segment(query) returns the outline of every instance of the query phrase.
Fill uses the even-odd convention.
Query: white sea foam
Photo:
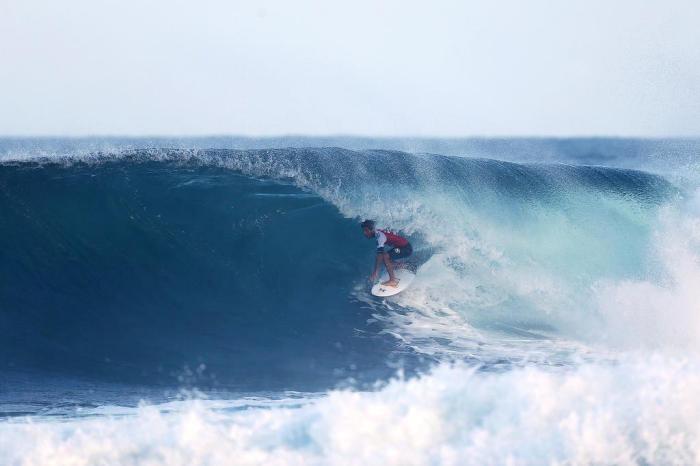
[[[535,214],[516,225],[497,225],[477,216],[450,199],[423,195],[420,206],[400,217],[395,213],[386,222],[420,234],[426,243],[434,247],[434,252],[418,271],[418,276],[411,288],[380,306],[375,303],[375,318],[384,321],[387,329],[419,352],[437,356],[472,356],[484,361],[502,358],[559,361],[562,356],[592,352],[584,345],[595,345],[608,340],[601,338],[608,312],[603,284],[620,284],[640,275],[639,268],[655,254],[655,244],[634,238],[630,247],[637,249],[632,252],[624,242],[624,232],[605,239],[599,233],[605,228],[578,226],[562,218],[553,219],[560,223],[553,225]],[[613,218],[627,207],[622,203],[601,214]],[[374,209],[379,219],[382,206],[368,202]],[[612,249],[619,249],[621,258],[610,254]],[[654,215],[650,214],[644,223],[654,223]],[[630,225],[611,222],[612,227],[618,228]],[[636,256],[629,261],[625,255]]]
[[[698,192],[688,199],[672,198],[662,207],[648,208],[634,200],[608,195],[573,192],[567,195],[567,202],[551,210],[535,204],[513,224],[499,225],[486,215],[479,215],[443,192],[423,193],[412,202],[421,204],[406,214],[384,220],[417,232],[438,251],[418,270],[418,276],[411,288],[377,307],[375,318],[384,322],[388,330],[419,352],[435,356],[471,356],[486,362],[500,359],[545,361],[554,363],[609,356],[609,350],[626,349],[698,353],[700,345],[700,201]],[[383,204],[361,203],[382,219]],[[595,220],[592,225],[580,220],[588,217]],[[573,212],[570,217],[556,209]]]
[[[20,465],[190,465],[197,464],[276,465],[297,464],[340,465],[413,465],[436,464],[456,465],[627,464],[694,464],[700,460],[700,368],[696,363],[657,356],[644,359],[625,360],[613,365],[589,364],[561,372],[530,367],[501,373],[479,373],[473,369],[442,365],[426,376],[410,380],[396,380],[374,392],[337,391],[312,402],[291,405],[253,406],[241,411],[240,404],[217,401],[190,401],[165,407],[141,406],[125,416],[123,409],[115,416],[54,421],[38,418],[0,423],[0,463]]]
[[[498,357],[516,358],[518,352],[536,360],[541,355],[560,353],[577,354],[622,349],[693,352],[700,351],[700,220],[693,212],[692,199],[689,204],[664,206],[658,213],[645,250],[644,268],[619,277],[592,276],[584,283],[572,282],[533,262],[530,272],[506,255],[489,258],[495,266],[483,267],[483,256],[468,248],[451,250],[451,255],[435,254],[418,272],[418,278],[410,289],[388,302],[379,313],[392,333],[400,335],[414,349],[431,355],[457,353],[474,356],[489,350],[492,359]],[[470,264],[468,268],[455,267],[456,262]],[[509,340],[517,344],[511,352],[508,347]]]
[[[596,288],[596,302],[602,321],[601,336],[607,343],[616,347],[691,352],[697,354],[700,348],[700,217],[693,216],[692,210],[695,200],[691,200],[690,205],[682,209],[667,207],[660,214],[659,226],[654,236],[654,253],[657,263],[656,271],[657,275],[644,280],[602,281]]]

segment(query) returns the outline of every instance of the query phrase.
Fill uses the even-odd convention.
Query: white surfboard
[[[397,286],[385,286],[381,284],[389,279],[388,273],[384,271],[379,280],[371,289],[371,294],[380,297],[387,297],[395,295],[406,289],[411,283],[415,277],[415,274],[409,270],[404,268],[395,269],[395,275],[399,282]]]

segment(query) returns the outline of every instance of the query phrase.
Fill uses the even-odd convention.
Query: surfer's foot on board
[[[382,283],[383,286],[389,286],[394,287],[398,286],[399,280],[400,279],[391,279]]]

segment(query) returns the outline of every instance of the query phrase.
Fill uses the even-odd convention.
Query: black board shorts
[[[402,247],[392,247],[387,251],[391,259],[394,260],[401,259],[409,257],[412,253],[412,247],[410,243],[408,243]]]

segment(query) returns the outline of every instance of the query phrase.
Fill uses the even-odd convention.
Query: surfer
[[[389,275],[389,280],[382,283],[382,285],[396,287],[399,281],[394,274],[394,260],[406,258],[412,254],[412,247],[407,239],[388,230],[384,229],[376,229],[374,220],[364,220],[360,225],[363,231],[364,236],[369,239],[375,238],[377,245],[377,252],[374,269],[370,277],[371,282],[377,281],[376,280],[383,262]]]

